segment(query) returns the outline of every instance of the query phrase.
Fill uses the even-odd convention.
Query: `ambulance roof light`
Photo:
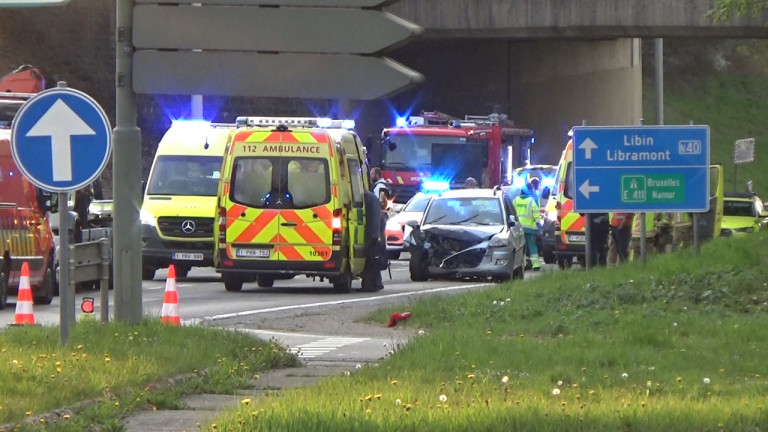
[[[347,119],[341,120],[326,118],[300,117],[263,117],[241,116],[236,118],[236,124],[238,127],[251,126],[273,126],[282,125],[298,127],[342,128],[345,129],[352,129],[355,125],[354,120]]]

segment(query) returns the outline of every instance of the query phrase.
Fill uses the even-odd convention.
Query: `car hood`
[[[489,239],[494,235],[503,231],[504,227],[500,225],[492,225],[488,226],[478,225],[429,225],[423,227],[422,231],[431,235],[435,235],[460,241],[472,243],[478,243]]]
[[[732,229],[749,227],[758,225],[757,219],[753,217],[743,216],[723,216],[721,224],[721,228],[728,228]]]
[[[390,223],[403,224],[408,221],[411,220],[418,222],[420,222],[424,212],[410,212],[402,211],[390,217],[387,222]]]

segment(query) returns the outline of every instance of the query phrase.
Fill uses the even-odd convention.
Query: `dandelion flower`
[[[628,378],[628,374],[625,372],[626,373],[622,373],[621,377],[623,378],[621,379],[626,379]]]
[[[425,333],[424,330],[419,330],[418,333],[419,335],[423,335]]]
[[[509,381],[509,377],[505,375],[505,376],[502,377],[502,383],[507,384]]]
[[[510,302],[510,298],[508,298],[507,297],[506,302]]]
[[[676,380],[678,383],[682,382],[682,377],[677,377]]]
[[[447,396],[445,394],[441,394],[439,397],[439,401],[443,403],[445,403],[447,400]]]
[[[492,304],[495,305],[498,303],[495,299]]]
[[[356,364],[355,368],[357,369],[361,369],[362,367],[362,365],[360,364]]]
[[[711,382],[709,378],[705,377],[704,379],[703,377],[703,383],[706,384],[710,384],[710,382]]]
[[[247,398],[245,399],[244,399],[240,402],[244,405],[249,405],[251,403],[251,399]]]
[[[395,386],[398,384],[398,381],[396,380],[392,380],[391,383],[394,387]]]
[[[554,388],[552,391],[552,395],[557,396],[560,394],[560,389],[558,388]]]
[[[563,381],[562,380],[558,380],[557,382],[557,386],[559,387],[563,385]]]
[[[350,375],[350,371],[345,371],[345,375],[348,376]]]
[[[396,399],[395,401],[395,405],[399,406],[402,403],[400,399]]]
[[[366,408],[365,415],[368,416],[372,414],[372,411],[369,407],[367,410]]]

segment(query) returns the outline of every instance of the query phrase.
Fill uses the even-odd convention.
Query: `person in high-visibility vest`
[[[632,237],[630,243],[630,252],[633,260],[638,260],[641,256],[641,229],[643,222],[645,225],[645,232],[646,246],[645,248],[646,256],[652,255],[656,250],[655,240],[657,233],[656,222],[659,215],[658,213],[646,212],[644,218],[640,217],[639,215],[634,218],[632,226]]]
[[[541,218],[538,202],[538,198],[532,190],[530,183],[521,189],[521,193],[514,199],[513,203],[520,222],[523,227],[526,243],[526,251],[531,261],[531,268],[535,271],[540,269],[540,265],[537,243],[536,243],[539,232],[539,222]]]
[[[686,248],[692,245],[693,241],[693,226],[691,214],[687,212],[678,212],[673,214],[672,249],[674,251],[681,247]]]

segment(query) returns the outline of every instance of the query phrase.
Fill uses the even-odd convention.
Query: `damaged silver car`
[[[415,221],[407,222],[412,231],[406,242],[410,256],[409,268],[412,281],[425,281],[431,278],[452,278],[502,281],[510,279],[524,279],[525,254],[524,249],[525,241],[522,226],[518,220],[511,200],[499,189],[464,189],[447,191],[433,197],[428,205],[420,226]]]

